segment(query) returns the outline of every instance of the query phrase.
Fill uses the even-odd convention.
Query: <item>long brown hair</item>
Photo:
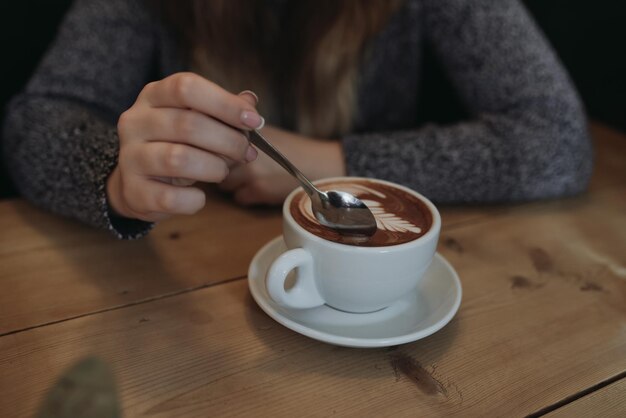
[[[357,73],[368,40],[381,30],[402,0],[184,0],[175,2],[170,0],[152,0],[161,13],[177,32],[194,70],[233,92],[249,89],[257,92],[261,98],[258,109],[272,123],[279,123],[305,134],[322,138],[340,135],[349,131],[355,109]]]

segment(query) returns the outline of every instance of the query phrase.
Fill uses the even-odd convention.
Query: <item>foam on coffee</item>
[[[433,221],[432,213],[423,201],[414,195],[394,186],[363,179],[346,179],[316,184],[322,191],[339,190],[353,194],[365,203],[375,216],[377,223],[377,232],[369,238],[359,238],[343,235],[319,223],[312,212],[310,198],[302,191],[298,192],[291,201],[289,211],[296,222],[308,231],[324,239],[344,244],[372,247],[396,245],[408,242],[418,238],[426,233],[431,228]]]

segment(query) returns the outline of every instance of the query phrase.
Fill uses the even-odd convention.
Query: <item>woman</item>
[[[264,125],[264,134],[312,179],[341,175],[372,176],[404,184],[441,203],[518,201],[571,195],[585,190],[591,171],[591,149],[581,104],[569,79],[549,46],[518,0],[406,0],[402,1],[324,0],[190,0],[183,2],[124,0],[77,0],[62,26],[59,35],[24,92],[11,103],[5,127],[5,156],[21,194],[47,209],[114,231],[120,237],[139,237],[155,222],[175,214],[191,214],[203,207],[205,196],[193,182],[216,183],[242,204],[279,204],[295,184],[285,171],[249,146],[242,131]],[[417,115],[428,103],[419,102],[420,53],[427,42],[432,46],[472,117],[450,126],[418,126]]]

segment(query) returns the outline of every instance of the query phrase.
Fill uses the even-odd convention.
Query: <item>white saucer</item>
[[[248,280],[250,290],[253,297],[262,310],[279,323],[295,331],[311,338],[332,344],[350,347],[383,347],[397,345],[415,341],[430,335],[444,327],[455,315],[460,305],[462,294],[461,283],[454,269],[438,252],[431,265],[416,290],[386,309],[372,313],[360,314],[342,312],[327,306],[301,310],[282,307],[272,300],[267,291],[265,283],[266,273],[272,261],[287,249],[280,235],[265,245],[254,257],[249,267]]]

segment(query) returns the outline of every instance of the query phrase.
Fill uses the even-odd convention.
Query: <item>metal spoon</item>
[[[338,191],[332,191],[324,192],[315,187],[288,159],[264,138],[258,130],[251,130],[248,135],[249,141],[279,164],[288,172],[297,179],[311,199],[313,212],[318,221],[323,225],[336,230],[342,234],[371,236],[375,233],[377,228],[374,216],[368,207],[359,199],[349,193]]]

